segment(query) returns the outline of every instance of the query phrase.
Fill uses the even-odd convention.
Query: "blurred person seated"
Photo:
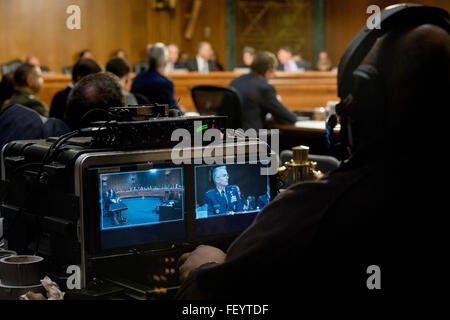
[[[120,85],[121,83],[123,93],[125,97],[125,105],[137,105],[138,103],[135,97],[132,93],[128,92],[127,88],[129,88],[131,80],[130,75],[131,69],[128,63],[122,58],[114,58],[107,63],[106,67],[106,71],[110,72],[116,75],[120,80]]]
[[[288,46],[284,46],[279,49],[277,53],[277,57],[280,63],[277,68],[278,71],[287,71],[289,72],[306,71],[311,69],[309,63],[302,59],[300,55],[297,56],[299,56],[301,60],[297,61],[294,59],[293,54],[292,48]]]
[[[77,58],[82,59],[91,59],[95,60],[93,55],[92,51],[88,49],[86,49],[82,50],[79,54],[79,57]]]
[[[167,47],[162,42],[149,46],[148,51],[149,70],[140,73],[134,78],[131,91],[134,94],[139,94],[145,96],[150,104],[151,103],[168,104],[170,109],[176,109],[180,110],[178,103],[175,99],[173,82],[168,78],[164,76],[164,70],[168,57]]]
[[[38,57],[33,55],[28,55],[25,61],[25,63],[27,63],[33,65],[40,68],[42,72],[48,72],[50,71],[48,67],[46,66],[42,66]]]
[[[199,42],[196,58],[190,59],[186,62],[186,66],[188,70],[192,72],[196,72],[205,73],[215,71],[217,67],[215,62],[213,59],[214,54],[212,46],[209,42]]]
[[[114,59],[115,58],[120,58],[126,61],[128,61],[128,57],[125,51],[121,49],[119,49],[115,51],[112,55],[110,60]]]
[[[331,61],[326,51],[321,51],[318,56],[317,65],[317,70],[320,71],[329,71],[333,68],[332,67]]]
[[[187,68],[186,64],[189,59],[189,56],[187,52],[185,52],[181,51],[179,55],[179,62],[185,67],[183,68]]]
[[[230,86],[236,89],[242,98],[243,106],[243,116],[242,120],[244,130],[251,128],[258,130],[265,127],[265,121],[267,113],[271,113],[277,122],[285,124],[294,124],[298,116],[291,112],[278,100],[275,89],[268,81],[273,78],[277,63],[275,56],[272,53],[263,51],[255,54],[253,62],[250,68],[250,73],[241,76],[232,80]]]
[[[168,60],[164,69],[164,73],[169,73],[173,72],[178,69],[185,69],[186,67],[184,63],[179,60],[179,49],[177,45],[172,43],[168,45],[167,44],[168,54]]]
[[[419,25],[412,18],[406,24],[399,22],[396,28],[378,39],[364,58],[351,71],[352,78],[347,78],[348,92],[341,106],[340,114],[346,117],[351,130],[341,132],[342,150],[348,152],[340,168],[323,179],[295,184],[280,194],[263,209],[248,228],[229,246],[226,254],[217,248],[202,245],[180,257],[180,278],[183,282],[178,294],[179,299],[263,299],[267,301],[283,299],[283,306],[290,304],[286,300],[300,301],[344,299],[348,302],[361,297],[372,299],[382,297],[394,301],[400,296],[415,299],[419,292],[437,292],[447,271],[444,258],[446,229],[442,212],[446,199],[444,190],[434,174],[417,174],[418,164],[410,159],[417,159],[417,146],[425,146],[431,164],[439,168],[448,159],[435,149],[446,145],[446,116],[423,122],[423,107],[437,107],[440,111],[448,105],[448,86],[450,82],[450,37],[447,20],[447,30],[432,24]],[[376,282],[371,266],[378,267],[382,290],[370,290]]]
[[[240,64],[237,66],[240,68],[250,68],[254,58],[254,56],[256,52],[254,48],[246,46],[246,47],[243,48],[242,55],[242,60]]]
[[[72,70],[72,80],[66,88],[59,91],[53,97],[51,102],[49,116],[63,120],[65,113],[67,100],[70,93],[74,85],[84,77],[90,74],[101,72],[101,69],[97,62],[91,59],[86,58],[82,58],[75,64]]]
[[[95,121],[108,120],[108,116],[106,110],[112,107],[123,107],[125,102],[120,81],[115,75],[109,72],[102,72],[88,75],[76,83],[69,95],[66,108],[65,121],[69,127],[73,130],[89,126],[90,122]]]
[[[30,64],[26,63],[17,69],[14,73],[14,78],[15,90],[13,95],[10,99],[10,104],[19,104],[27,107],[32,109],[36,111],[43,116],[47,117],[49,113],[47,107],[44,102],[43,102],[34,95],[39,92],[43,84],[43,80],[40,68]]]
[[[0,83],[0,151],[6,143],[16,140],[43,139],[52,136],[59,136],[70,131],[64,122],[60,120],[51,118],[49,119],[41,115],[32,109],[16,104],[12,104],[9,100],[12,96],[14,92],[13,73],[9,73],[3,77]]]

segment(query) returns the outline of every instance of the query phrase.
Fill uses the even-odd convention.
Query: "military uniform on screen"
[[[239,212],[243,210],[242,206],[242,202],[240,196],[239,187],[235,185],[226,186],[225,190],[221,193],[217,188],[212,189],[206,192],[205,197],[205,202],[207,206],[208,217],[235,212]]]

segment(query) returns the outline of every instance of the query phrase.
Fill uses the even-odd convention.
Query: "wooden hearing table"
[[[339,100],[337,96],[337,73],[332,71],[330,72],[306,71],[308,72],[277,72],[274,77],[270,82],[276,89],[278,95],[281,96],[282,102],[290,111],[312,111],[316,108],[326,106],[328,101],[335,101]],[[181,99],[179,103],[185,107],[186,111],[196,111],[191,95],[191,88],[197,85],[211,85],[228,86],[232,79],[241,75],[241,73],[231,72],[213,72],[205,74],[194,72],[184,73],[172,73],[166,75],[174,82],[175,99]],[[49,106],[54,95],[58,91],[65,88],[71,81],[71,76],[62,74],[44,74],[44,83],[43,87],[37,96]]]

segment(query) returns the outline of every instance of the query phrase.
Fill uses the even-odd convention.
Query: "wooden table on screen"
[[[294,73],[282,72],[277,72],[275,76],[270,82],[277,89],[277,94],[281,96],[283,104],[291,111],[312,111],[314,108],[326,106],[327,101],[334,101],[339,100],[337,96],[337,76],[336,72],[325,72],[310,71]],[[213,72],[204,74],[195,72],[188,73],[173,73],[166,75],[173,81],[176,99],[180,98],[180,104],[186,107],[186,111],[196,111],[190,92],[191,88],[197,85],[213,85],[228,86],[233,79],[241,75],[240,73],[232,72]],[[66,87],[71,81],[71,75],[55,74],[44,74],[44,86],[37,96],[49,106],[52,98],[56,92]]]

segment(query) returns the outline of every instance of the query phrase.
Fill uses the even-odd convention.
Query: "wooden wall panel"
[[[273,52],[275,54],[281,46],[290,45],[295,53],[301,53],[306,60],[311,62],[313,59],[313,35],[312,12],[312,0],[269,0],[265,1],[251,0],[236,0],[236,30],[237,64],[241,63],[242,53],[242,49],[246,46],[251,46],[258,50],[265,50]]]
[[[192,40],[188,41],[183,38],[193,0],[178,0],[175,10],[153,10],[151,0],[8,0],[0,0],[0,64],[18,58],[23,60],[29,54],[37,55],[43,65],[48,65],[54,72],[60,72],[62,67],[73,65],[79,52],[86,48],[91,49],[99,62],[104,65],[116,49],[126,50],[131,64],[146,60],[146,45],[157,41],[178,43],[181,49],[194,56],[198,42],[204,40],[210,41],[216,49],[219,60],[225,65],[226,61],[226,0],[203,1],[199,20]],[[66,12],[67,7],[73,3],[81,7],[81,30],[67,30],[66,21],[69,16]],[[204,29],[209,27],[211,32],[205,36]]]
[[[370,15],[365,13],[369,5],[378,5],[382,9],[385,7],[403,1],[377,0],[325,0],[325,34],[326,48],[334,66],[337,66],[340,58],[351,41],[365,24]],[[450,1],[446,0],[415,0],[411,2],[427,5],[440,7],[450,11]]]
[[[219,61],[226,67],[226,0],[203,0],[199,19],[191,40],[183,39],[194,0],[178,0],[175,10],[152,10],[152,0],[0,0],[0,64],[16,58],[23,59],[29,54],[34,54],[40,57],[42,64],[49,66],[53,71],[60,72],[62,67],[71,65],[75,62],[77,53],[84,48],[91,48],[99,62],[104,65],[112,52],[120,48],[127,51],[131,65],[146,60],[146,45],[157,41],[178,43],[181,50],[187,52],[191,57],[195,55],[198,42],[205,40],[210,41],[216,50]],[[236,24],[237,56],[239,61],[241,48],[247,44],[241,34],[252,22],[260,12],[257,8],[272,3],[270,9],[258,23],[264,30],[257,26],[252,32],[253,42],[261,45],[256,49],[264,49],[273,51],[286,42],[304,53],[306,59],[312,61],[312,47],[314,34],[312,29],[311,4],[313,0],[236,0]],[[397,1],[381,0],[325,0],[325,44],[335,67],[347,45],[365,23],[367,18],[366,9],[371,3],[384,7]],[[65,9],[72,4],[80,5],[81,10],[82,30],[67,30],[66,25],[67,14]],[[450,2],[446,0],[418,0],[415,2],[442,7],[450,11]],[[286,13],[273,16],[273,12],[287,7],[300,5],[304,8],[297,11],[298,15]],[[242,11],[242,6],[248,4],[254,8],[246,13]],[[284,28],[288,24],[293,28]]]

